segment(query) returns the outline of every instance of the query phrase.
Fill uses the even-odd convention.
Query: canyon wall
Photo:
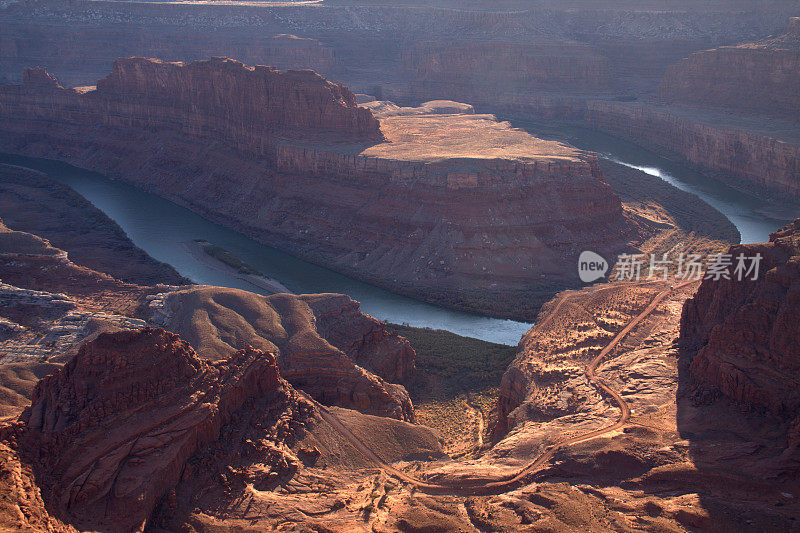
[[[800,219],[771,235],[769,243],[732,246],[728,252],[735,259],[740,253],[747,257],[762,256],[757,279],[750,275],[740,282],[732,269],[728,272],[731,279],[705,280],[694,297],[685,303],[681,321],[681,340],[690,362],[689,375],[699,392],[719,392],[750,407],[763,409],[791,420],[800,416],[800,356],[797,349],[800,337],[796,316],[800,315]]]
[[[285,33],[318,40],[342,65],[341,80],[368,92],[371,87],[402,80],[396,69],[403,53],[424,42],[459,43],[466,45],[497,39],[498,34],[521,47],[543,39],[566,44],[578,42],[595,48],[626,86],[653,89],[667,66],[695,51],[756,40],[780,31],[789,15],[797,16],[796,5],[788,0],[761,2],[757,8],[745,5],[684,3],[645,6],[628,2],[595,3],[575,9],[561,3],[522,3],[510,9],[497,4],[472,9],[465,5],[436,1],[418,5],[368,5],[329,3],[307,5],[235,3],[227,4],[122,2],[66,2],[59,0],[42,0],[29,7],[23,3],[9,5],[0,11],[4,31],[0,39],[0,80],[17,81],[22,68],[42,64],[68,84],[90,84],[105,73],[117,57],[146,56],[175,60],[193,60],[222,54],[252,64],[279,64],[282,60],[314,61],[310,64],[285,65],[331,74],[329,54],[315,47],[311,58],[277,45],[272,37]]]
[[[351,92],[308,71],[280,72],[220,58],[185,65],[135,58],[117,61],[111,74],[92,88],[64,89],[41,72],[28,74],[28,83],[0,88],[0,114],[7,123],[0,135],[0,150],[56,159],[132,182],[268,244],[335,270],[429,301],[488,314],[533,318],[539,304],[562,287],[579,283],[573,266],[583,248],[614,255],[635,235],[624,218],[620,202],[604,182],[595,157],[559,143],[533,138],[485,115],[424,115],[381,118],[381,127],[368,109],[357,107]]]
[[[589,126],[612,134],[667,155],[677,155],[726,184],[742,189],[757,195],[786,199],[800,200],[800,139],[789,124],[772,121],[773,131],[760,131],[758,126],[741,123],[731,116],[718,117],[698,110],[596,101],[587,103],[586,121]]]
[[[432,42],[419,44],[401,54],[400,73],[411,78],[410,96],[421,99],[446,98],[483,104],[496,99],[501,100],[510,94],[525,93],[545,89],[572,92],[595,92],[609,87],[611,78],[608,60],[590,47],[582,43],[546,41],[529,43],[487,41],[483,42]]]
[[[719,48],[697,52],[670,67],[665,74],[659,89],[659,96],[668,103],[678,103],[772,116],[785,120],[800,121],[800,16],[791,19],[787,33],[777,37],[753,43]]]

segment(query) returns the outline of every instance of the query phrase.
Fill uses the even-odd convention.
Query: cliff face
[[[574,42],[546,42],[527,44],[507,42],[471,42],[435,43],[419,44],[402,54],[400,70],[412,79],[412,94],[423,98],[444,97],[480,103],[495,100],[501,101],[511,94],[528,92],[532,89],[557,90],[561,92],[594,92],[608,87],[611,79],[608,61],[593,51],[592,47]]]
[[[762,258],[758,280],[735,280],[705,280],[693,299],[686,302],[681,321],[681,339],[691,356],[690,377],[700,387],[718,391],[731,398],[754,407],[759,407],[792,419],[800,415],[800,354],[797,348],[800,338],[797,321],[800,316],[800,220],[773,234],[767,244],[732,246],[729,252],[735,257],[741,253],[748,257],[761,254]]]
[[[322,403],[338,405],[377,415],[414,421],[413,407],[405,388],[392,382],[409,380],[413,371],[415,354],[407,340],[386,331],[382,324],[361,312],[358,303],[346,296],[333,294],[305,295],[278,294],[266,297],[240,290],[217,287],[197,287],[158,295],[151,303],[155,321],[189,341],[202,359],[217,360],[229,357],[238,350],[250,346],[276,354],[281,373],[293,386],[304,391]]]
[[[796,199],[800,198],[800,140],[789,124],[785,124],[787,131],[781,131],[781,122],[774,121],[775,130],[762,133],[726,116],[720,117],[685,108],[660,107],[597,101],[588,102],[586,121],[591,127],[602,130],[658,151],[676,154],[727,184],[757,194]]]
[[[81,528],[109,531],[131,531],[142,527],[156,503],[178,480],[186,461],[202,444],[216,439],[220,429],[247,400],[281,389],[288,395],[288,385],[280,379],[274,357],[267,353],[250,350],[240,352],[213,366],[198,359],[187,343],[161,329],[103,335],[84,347],[62,370],[40,381],[34,392],[31,408],[22,417],[25,427],[19,442],[33,455],[32,462],[46,500],[58,515]]]
[[[679,103],[768,115],[796,121],[800,120],[800,17],[794,17],[791,21],[787,32],[779,37],[753,43],[697,52],[670,67],[665,74],[659,89],[659,96],[669,103]]]
[[[381,127],[368,109],[356,107],[352,93],[308,71],[280,73],[265,67],[246,67],[232,60],[218,59],[184,65],[141,59],[118,60],[112,73],[93,90],[73,90],[37,84],[11,85],[0,88],[0,117],[7,121],[0,138],[2,150],[58,159],[137,184],[278,248],[358,278],[427,300],[484,313],[529,318],[554,290],[578,283],[574,267],[577,254],[588,246],[600,253],[616,254],[632,237],[618,199],[604,182],[595,157],[555,142],[536,139],[486,115],[424,115],[381,118]]]

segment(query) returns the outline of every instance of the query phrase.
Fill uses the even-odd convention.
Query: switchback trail
[[[441,494],[480,495],[503,493],[522,485],[531,478],[554,457],[557,452],[564,448],[595,438],[622,428],[630,418],[631,408],[619,393],[611,388],[602,380],[597,377],[597,369],[600,364],[629,333],[655,310],[666,297],[675,291],[695,281],[686,281],[658,293],[647,307],[621,330],[614,337],[586,367],[584,373],[590,383],[611,398],[620,410],[620,416],[615,422],[607,426],[558,441],[550,446],[517,472],[491,482],[475,481],[462,481],[450,483],[435,483],[419,480],[388,464],[376,454],[344,425],[335,414],[302,392],[303,396],[317,406],[322,417],[354,447],[381,466],[388,474],[426,493]],[[562,301],[553,311],[558,310]]]

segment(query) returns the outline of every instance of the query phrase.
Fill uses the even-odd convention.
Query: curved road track
[[[568,438],[563,439],[551,445],[516,473],[489,482],[479,481],[464,481],[449,483],[433,483],[420,480],[386,463],[355,435],[329,410],[302,392],[303,396],[317,406],[323,419],[335,429],[354,447],[381,466],[388,474],[426,493],[437,494],[484,495],[506,492],[526,483],[553,458],[555,454],[563,448],[595,438],[622,428],[630,418],[631,412],[630,407],[618,392],[609,387],[605,382],[597,377],[597,369],[600,364],[629,333],[654,311],[661,302],[674,291],[695,282],[687,281],[657,294],[646,308],[623,328],[586,367],[584,372],[589,382],[613,401],[620,410],[620,416],[613,424]],[[562,300],[554,310],[551,316],[559,309]]]

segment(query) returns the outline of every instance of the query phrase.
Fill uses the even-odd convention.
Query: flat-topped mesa
[[[369,111],[357,106],[353,93],[340,84],[333,84],[311,70],[290,70],[283,72],[268,66],[247,66],[238,61],[220,57],[187,63],[175,63],[146,58],[131,57],[115,61],[112,72],[97,84],[98,95],[107,98],[141,99],[149,104],[158,101],[188,107],[194,115],[201,115],[208,119],[224,119],[228,122],[238,122],[241,128],[264,128],[277,135],[309,130],[319,130],[354,139],[372,140],[380,138],[378,123]]]
[[[0,151],[57,159],[136,184],[273,246],[302,258],[395,291],[456,308],[505,317],[534,318],[539,305],[559,289],[580,284],[575,266],[581,251],[590,249],[611,258],[639,236],[599,169],[596,156],[555,141],[541,140],[490,115],[474,114],[468,105],[435,101],[417,108],[402,108],[388,103],[357,106],[353,93],[309,71],[281,72],[268,67],[248,67],[234,60],[216,59],[185,64],[130,57],[116,62],[112,73],[93,88],[66,89],[28,84],[0,86]]]

